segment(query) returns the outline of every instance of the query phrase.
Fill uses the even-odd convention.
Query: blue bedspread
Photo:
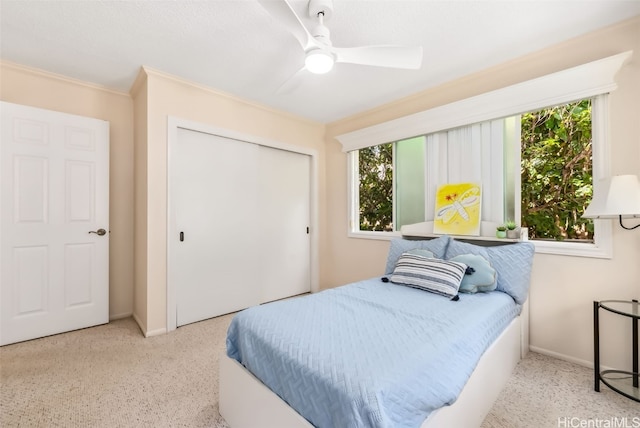
[[[484,351],[519,312],[521,307],[509,296],[501,292],[462,294],[459,301],[451,301],[444,297],[408,287],[382,282],[377,278],[355,283],[311,295],[250,308],[237,314],[232,321],[227,335],[227,354],[238,361],[316,427],[418,427],[432,411],[455,401]]]

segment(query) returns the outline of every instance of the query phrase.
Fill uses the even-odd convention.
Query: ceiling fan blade
[[[292,75],[276,90],[276,94],[281,95],[285,95],[290,93],[296,90],[300,85],[302,81],[302,76],[307,72],[306,67],[302,67],[302,68]]]
[[[290,5],[286,0],[258,0],[262,7],[273,17],[284,25],[287,30],[293,34],[305,51],[312,46],[317,46],[317,43],[313,37],[303,24]]]
[[[409,47],[386,45],[381,45],[377,46],[368,46],[349,48],[329,48],[336,56],[336,62],[350,63],[363,65],[405,69],[420,69],[422,62],[423,50],[421,46],[415,47]]]

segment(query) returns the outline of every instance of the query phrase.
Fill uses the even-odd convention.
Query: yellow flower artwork
[[[445,184],[438,187],[436,194],[434,224],[433,231],[437,234],[464,235],[480,236],[481,210],[481,188],[480,184],[474,183],[456,183],[454,184]]]

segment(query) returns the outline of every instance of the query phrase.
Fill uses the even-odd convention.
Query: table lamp
[[[636,175],[618,175],[602,180],[599,184],[597,190],[594,186],[594,195],[592,201],[582,216],[584,218],[594,218],[601,219],[618,217],[621,227],[627,230],[632,230],[640,227],[640,224],[632,227],[625,226],[622,221],[622,217],[640,218],[640,182]]]

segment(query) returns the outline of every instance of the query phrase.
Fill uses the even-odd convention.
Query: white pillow
[[[461,283],[466,271],[467,265],[459,262],[426,257],[422,255],[406,252],[401,255],[391,276],[390,281],[397,284],[406,285],[416,288],[445,296],[451,298],[456,297]]]

